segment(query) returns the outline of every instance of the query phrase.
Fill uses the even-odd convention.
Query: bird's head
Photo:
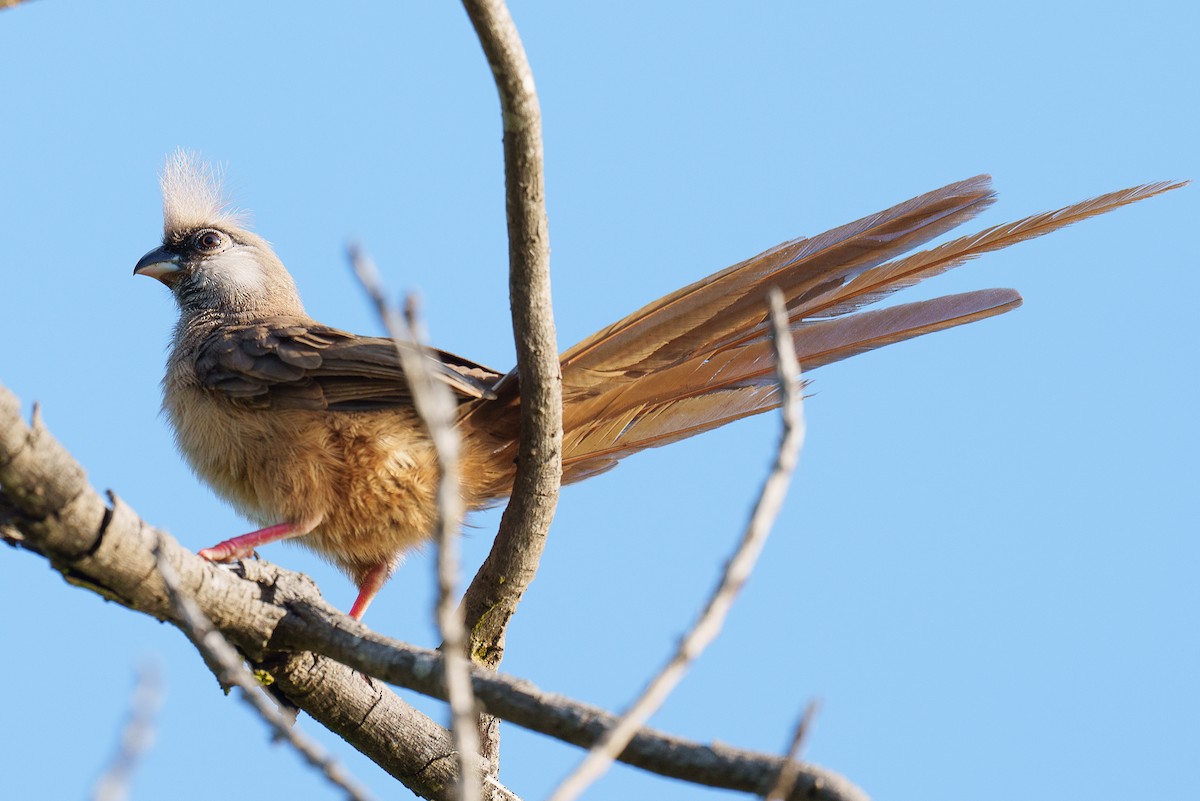
[[[141,257],[133,274],[154,277],[171,289],[183,314],[213,312],[224,314],[262,316],[304,313],[294,281],[266,241],[246,228],[243,216],[231,210],[222,195],[218,173],[187,152],[180,151],[169,158],[161,178],[164,215],[163,244]]]

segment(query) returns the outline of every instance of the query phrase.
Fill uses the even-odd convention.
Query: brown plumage
[[[347,572],[360,588],[351,614],[360,617],[403,553],[432,534],[436,469],[433,451],[417,419],[390,339],[358,336],[321,325],[305,314],[293,281],[268,245],[227,211],[212,173],[180,154],[164,172],[164,244],[141,259],[134,272],[155,277],[171,288],[181,310],[164,383],[164,404],[181,450],[194,470],[242,512],[267,527],[200,552],[221,562],[249,555],[257,545],[294,536]],[[989,179],[981,176],[947,186],[810,239],[793,240],[664,297],[577,344],[562,355],[564,402],[564,482],[577,481],[610,468],[630,453],[666,444],[778,406],[764,301],[766,287],[778,286],[786,297],[797,354],[806,370],[904,339],[1003,313],[1022,303],[1014,289],[981,290],[865,312],[859,308],[979,255],[1180,186],[1169,182],[1140,186],[974,234],[913,255],[901,256],[968,220],[994,201]],[[509,495],[520,420],[516,371],[503,374],[445,352],[434,352],[429,364],[460,400],[459,427],[463,442],[462,489],[467,508],[480,508]]]

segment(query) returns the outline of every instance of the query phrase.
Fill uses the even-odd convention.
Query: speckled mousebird
[[[162,245],[143,256],[133,272],[155,278],[171,289],[180,310],[163,383],[164,407],[182,453],[198,476],[262,528],[199,552],[215,562],[244,558],[264,543],[295,538],[349,574],[360,592],[349,614],[360,619],[404,552],[430,538],[434,522],[436,469],[433,449],[416,417],[391,339],[356,335],[318,323],[306,314],[293,279],[268,244],[229,211],[212,170],[181,152],[170,158],[162,176],[164,223]],[[1007,312],[1022,303],[1011,288],[975,291],[868,311],[860,308],[976,256],[1180,186],[1171,182],[1139,186],[993,228],[909,255],[903,255],[972,218],[995,200],[987,175],[946,186],[817,236],[789,241],[648,304],[562,353],[564,482],[575,482],[608,469],[629,454],[682,439],[778,406],[764,299],[768,287],[779,287],[786,299],[796,351],[805,371],[888,344]],[[479,509],[511,493],[519,423],[519,386],[499,372],[445,352],[432,352],[429,364],[458,398],[462,492],[468,509]]]

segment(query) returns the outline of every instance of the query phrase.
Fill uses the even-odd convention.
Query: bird
[[[199,478],[261,528],[198,552],[215,563],[245,559],[268,543],[291,539],[310,548],[345,572],[359,590],[349,614],[359,621],[406,552],[434,536],[438,466],[433,446],[416,412],[392,339],[350,333],[315,321],[306,313],[293,278],[273,250],[228,203],[217,171],[189,152],[170,155],[162,173],[163,241],[138,261],[133,274],[153,277],[169,288],[179,309],[163,381],[163,407],[182,455]],[[780,406],[764,296],[772,286],[783,292],[798,361],[805,372],[892,343],[1006,313],[1023,303],[1015,289],[984,289],[869,310],[863,307],[978,256],[1181,186],[1185,181],[1138,185],[912,252],[979,214],[996,200],[989,176],[981,175],[942,187],[810,238],[790,240],[653,301],[564,351],[560,358],[563,404],[563,483],[572,483],[602,473],[633,453],[674,442]],[[503,501],[512,492],[520,423],[520,389],[513,370],[506,374],[444,351],[430,350],[423,356],[436,379],[451,389],[457,405],[455,424],[461,439],[460,493],[468,511]]]

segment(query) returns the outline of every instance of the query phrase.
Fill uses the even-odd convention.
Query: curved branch
[[[502,111],[510,269],[509,283],[521,399],[521,435],[514,489],[492,549],[463,598],[464,617],[471,636],[471,653],[476,662],[495,669],[502,658],[506,625],[535,575],[557,501],[561,477],[562,419],[561,376],[550,294],[548,229],[545,207],[541,118],[532,72],[511,15],[502,0],[462,0],[495,78]]]

